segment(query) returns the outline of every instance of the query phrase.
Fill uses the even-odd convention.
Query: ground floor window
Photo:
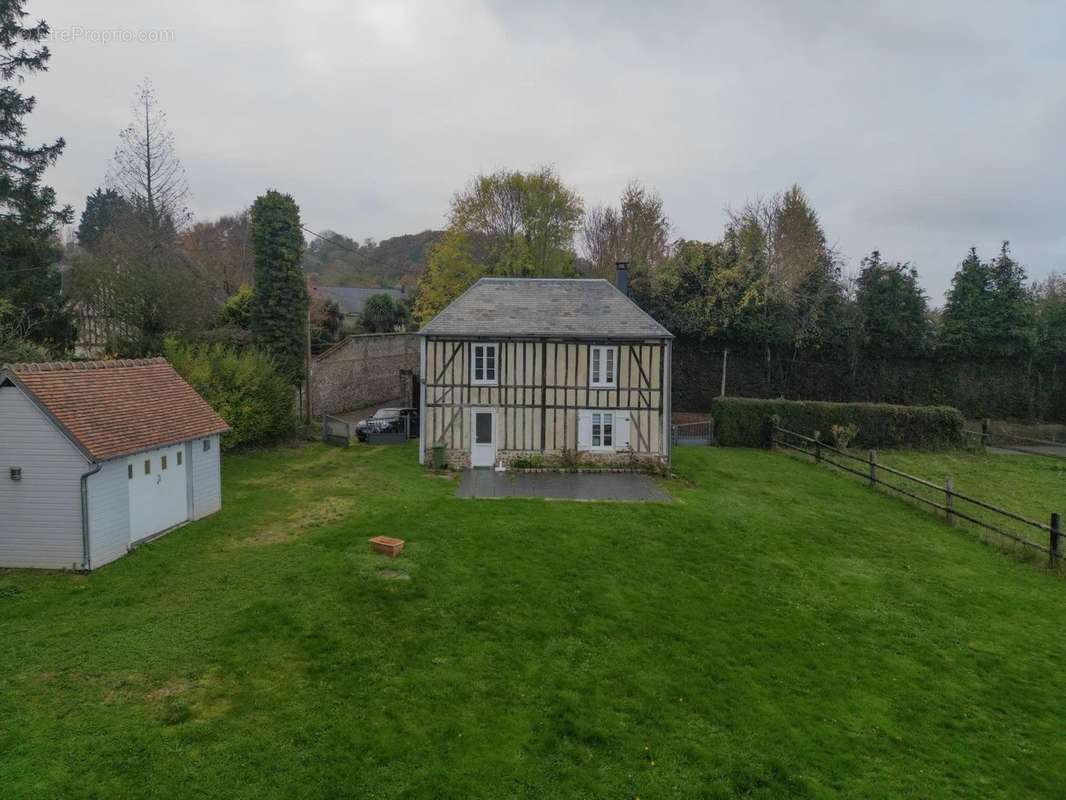
[[[626,410],[612,409],[590,409],[578,411],[578,451],[615,452],[629,449],[629,414]]]
[[[614,431],[614,415],[610,412],[593,412],[592,417],[592,445],[593,449],[613,449]]]

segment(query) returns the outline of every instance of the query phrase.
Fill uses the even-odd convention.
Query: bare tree
[[[613,264],[620,252],[620,237],[621,227],[618,213],[612,206],[593,206],[585,215],[581,232],[582,253],[591,264],[592,274],[598,277],[609,277]]]
[[[244,284],[252,284],[254,267],[250,239],[251,226],[249,209],[233,215],[225,215],[212,222],[197,222],[181,235],[181,246],[200,266],[216,291],[224,298],[231,296]]]
[[[184,169],[176,154],[174,135],[167,127],[165,112],[160,108],[154,88],[150,80],[146,79],[137,89],[133,106],[134,120],[120,134],[120,140],[108,178],[108,186],[119,192],[131,205],[153,234],[163,233],[176,233],[184,229],[192,218],[186,204],[189,192]]]
[[[615,261],[628,261],[636,279],[661,266],[669,254],[670,222],[664,211],[661,197],[653,190],[635,180],[629,182],[624,189],[618,207],[594,207],[585,215],[581,238],[585,257],[591,262],[594,276],[607,278],[612,277]]]

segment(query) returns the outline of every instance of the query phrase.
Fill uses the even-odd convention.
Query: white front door
[[[129,494],[130,522],[130,539],[132,544],[188,520],[187,468],[184,443],[174,446],[143,452],[129,458],[127,463]]]
[[[491,408],[474,408],[471,412],[471,467],[493,467],[496,459],[496,410]]]

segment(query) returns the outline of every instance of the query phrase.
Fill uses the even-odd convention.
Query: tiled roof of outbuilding
[[[443,310],[420,331],[422,335],[497,337],[548,337],[598,339],[672,338],[672,334],[608,281],[600,279],[566,279],[482,278]]]
[[[9,373],[93,460],[100,461],[227,431],[230,427],[163,357],[148,359],[80,362],[54,362],[4,365],[4,373]]]

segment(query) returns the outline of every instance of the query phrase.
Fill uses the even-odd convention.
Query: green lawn
[[[989,502],[1044,523],[1048,522],[1052,511],[1066,515],[1066,459],[1026,454],[985,454],[960,451],[929,452],[900,450],[880,452],[879,460],[896,468],[938,483],[943,483],[946,476],[951,475],[955,490]]]
[[[671,506],[453,499],[454,482],[419,471],[413,448],[312,447],[230,457],[224,463],[225,511],[155,542],[88,577],[0,570],[0,796],[13,798],[144,797],[313,798],[1061,797],[1066,786],[1066,740],[1062,726],[1066,680],[1066,584],[944,525],[928,514],[817,466],[771,452],[690,448],[679,452]],[[376,533],[404,536],[409,551],[396,562],[369,554],[366,539]]]

